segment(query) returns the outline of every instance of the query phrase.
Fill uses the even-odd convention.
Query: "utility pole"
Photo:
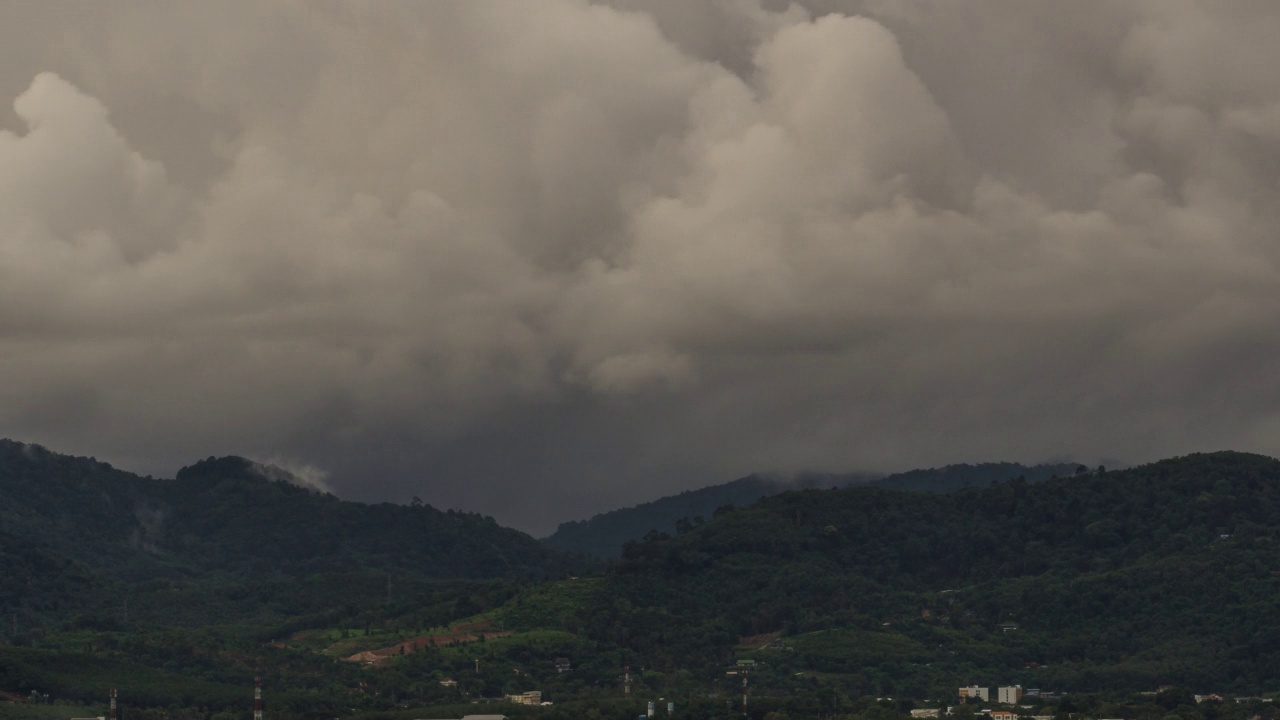
[[[629,699],[630,697],[630,679],[629,666],[624,666],[624,698]]]
[[[742,675],[742,714],[744,718],[747,717],[748,711],[747,699],[748,697],[748,674],[746,670],[743,670]]]
[[[254,707],[254,720],[263,720],[263,705],[261,691],[261,680],[260,676],[255,676]]]

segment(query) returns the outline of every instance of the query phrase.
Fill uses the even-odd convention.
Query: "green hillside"
[[[1080,475],[1033,485],[1021,480],[939,496],[860,488],[785,493],[721,516],[691,533],[629,545],[599,604],[585,615],[594,619],[587,631],[607,637],[609,625],[628,627],[636,651],[708,670],[731,659],[737,638],[776,632],[784,638],[843,628],[893,636],[919,650],[903,668],[851,659],[841,664],[828,653],[808,657],[803,644],[783,656],[787,669],[856,673],[860,693],[935,695],[956,684],[990,678],[1069,690],[1140,688],[1165,684],[1253,691],[1280,687],[1280,576],[1280,547],[1270,524],[1280,509],[1280,462],[1250,454],[1222,453],[1174,459],[1122,472]],[[631,608],[605,607],[619,597],[631,598]]]
[[[867,487],[787,492],[732,510],[673,536],[656,535],[626,547],[622,561],[606,575],[528,587],[489,616],[518,635],[558,630],[573,638],[553,647],[498,645],[465,653],[495,666],[532,662],[527,686],[577,696],[599,687],[620,688],[619,667],[643,667],[633,680],[633,692],[656,696],[733,698],[741,670],[747,670],[761,706],[807,718],[829,713],[901,713],[904,706],[868,707],[858,698],[895,697],[910,705],[954,701],[957,686],[1021,684],[1068,698],[1031,701],[1036,714],[1086,711],[1127,718],[1201,718],[1244,717],[1245,708],[1186,705],[1191,692],[1254,696],[1280,691],[1280,550],[1269,520],[1280,510],[1280,462],[1256,455],[1219,453],[1178,458],[1124,471],[1087,471],[1034,484],[1021,479],[944,494],[910,493]],[[403,659],[405,673],[462,672],[466,663],[430,651]],[[571,684],[549,667],[554,653],[571,653],[578,664]],[[482,674],[475,682],[502,683]]]
[[[577,567],[577,562],[525,535],[477,514],[438,510],[429,506],[372,505],[343,501],[290,482],[279,471],[239,458],[211,458],[182,469],[174,480],[141,477],[93,460],[56,454],[35,445],[0,440],[0,570],[6,570],[0,601],[9,614],[17,613],[27,626],[77,613],[125,617],[124,604],[132,597],[135,616],[188,625],[284,618],[385,595],[388,582],[411,589],[436,579],[538,579]],[[316,592],[319,578],[343,579],[333,591]]]
[[[750,676],[751,719],[845,717],[890,720],[912,708],[954,704],[957,686],[1019,684],[1053,693],[1029,700],[1028,714],[1137,720],[1235,720],[1273,716],[1264,701],[1196,705],[1190,693],[1274,697],[1280,686],[1280,545],[1271,520],[1280,512],[1280,462],[1252,454],[1218,453],[1177,458],[1122,471],[1081,471],[1036,483],[1020,478],[937,494],[861,486],[783,492],[629,544],[613,567],[567,576],[561,558],[465,568],[468,557],[519,557],[535,540],[482,549],[475,539],[439,540],[491,528],[491,521],[463,514],[428,531],[414,528],[446,514],[425,508],[365,507],[253,475],[246,461],[228,458],[195,465],[171,482],[137,478],[89,461],[47,460],[65,478],[11,496],[52,497],[95,492],[96,507],[165,503],[161,522],[122,512],[96,520],[106,555],[127,560],[133,576],[108,573],[56,514],[6,524],[0,537],[0,601],[18,609],[19,634],[0,629],[0,691],[91,704],[108,685],[128,688],[136,717],[237,717],[254,673],[266,676],[275,717],[452,717],[483,712],[542,718],[634,718],[649,698],[674,698],[682,718],[728,718],[738,714],[743,672]],[[260,511],[309,541],[260,549],[245,538]],[[537,690],[553,706],[523,707],[495,701],[502,695]],[[449,562],[428,560],[414,538],[438,554],[456,551]],[[632,700],[622,699],[623,668],[630,668]],[[353,541],[324,545],[323,536],[347,532]],[[6,475],[35,483],[32,469]],[[40,527],[61,527],[62,535],[39,536]],[[504,531],[486,536],[491,545],[510,536]],[[249,573],[235,561],[251,557]]]

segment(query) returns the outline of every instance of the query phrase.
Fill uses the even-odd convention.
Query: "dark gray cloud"
[[[1132,461],[1220,446],[1280,454],[1279,286],[1280,178],[1280,12],[1271,2],[1096,1],[632,2],[0,3],[0,96],[13,101],[0,128],[0,433],[159,474],[208,454],[239,453],[294,470],[351,498],[408,500],[479,510],[535,532],[580,515],[753,471],[892,469],[959,461],[1123,458]]]

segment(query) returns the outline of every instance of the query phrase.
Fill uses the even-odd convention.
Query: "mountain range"
[[[0,629],[0,691],[21,695],[34,692],[85,703],[121,686],[134,707],[205,718],[238,711],[254,674],[265,676],[275,717],[442,717],[480,711],[512,713],[510,705],[469,705],[474,700],[537,690],[555,706],[518,712],[547,719],[634,717],[641,698],[672,697],[693,717],[731,718],[742,672],[750,672],[753,716],[897,718],[913,707],[953,703],[957,686],[1015,684],[1047,691],[1029,702],[1030,713],[1194,720],[1233,720],[1247,716],[1194,704],[1190,692],[1259,696],[1280,691],[1280,547],[1273,523],[1280,511],[1280,460],[1235,452],[1190,455],[1119,471],[1071,465],[1035,469],[999,464],[952,467],[843,484],[827,476],[809,478],[809,487],[747,499],[768,483],[738,483],[739,500],[623,542],[620,556],[607,565],[590,563],[477,515],[410,506],[352,504],[295,484],[275,470],[236,457],[201,460],[166,480],[137,476],[96,461],[9,441],[0,443],[0,607],[10,622]],[[629,667],[631,701],[623,698],[623,668]],[[1265,706],[1241,706],[1240,711],[1269,717]]]

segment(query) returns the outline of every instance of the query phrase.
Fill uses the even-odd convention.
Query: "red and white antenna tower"
[[[110,691],[109,716],[112,720],[116,720],[117,716],[117,690],[113,688]]]
[[[630,679],[629,666],[624,666],[624,698],[630,698]]]
[[[263,707],[261,691],[261,679],[259,676],[255,676],[254,707],[254,720],[263,720]]]

